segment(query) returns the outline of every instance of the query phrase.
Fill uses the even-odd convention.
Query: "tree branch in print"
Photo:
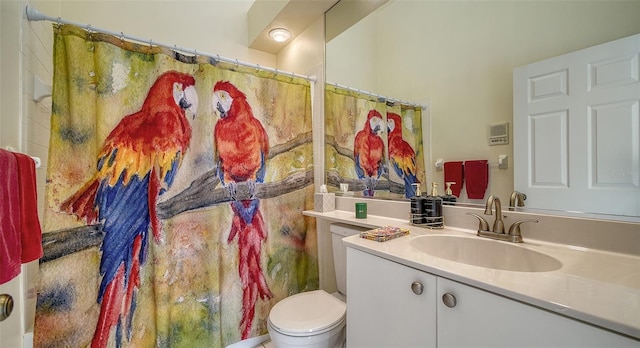
[[[162,219],[167,219],[184,212],[211,206],[226,202],[232,201],[229,191],[224,188],[215,189],[220,181],[216,174],[217,167],[204,173],[192,182],[190,186],[170,199],[158,204],[158,216]],[[313,183],[313,170],[295,173],[281,181],[268,183],[254,183],[253,196],[251,196],[249,184],[239,181],[236,185],[235,200],[245,200],[255,198],[265,199],[275,197],[301,189]],[[270,151],[268,158],[270,159],[312,141],[312,135],[310,131],[299,135],[286,143],[273,146]]]
[[[366,188],[364,182],[356,178],[344,178],[340,176],[340,174],[330,168],[326,168],[326,184],[333,187],[338,188],[340,183],[349,183],[349,191],[361,191]],[[404,186],[390,180],[388,170],[385,170],[381,176],[388,180],[384,181],[378,181],[376,184],[376,190],[387,190],[392,193],[403,194],[405,191]],[[327,135],[325,138],[325,145],[331,146],[339,155],[349,158],[355,163],[355,158],[353,154],[353,150],[339,145],[333,136]],[[388,168],[388,164],[384,165]]]
[[[222,187],[218,188],[219,180],[215,168],[204,173],[192,182],[188,188],[156,206],[159,219],[168,219],[185,212],[205,208],[232,201],[228,190]],[[50,232],[43,234],[43,244],[44,254],[40,261],[44,263],[67,255],[101,245],[104,235],[103,227],[100,223]],[[254,198],[266,199],[275,197],[307,187],[313,183],[313,170],[309,169],[303,172],[297,172],[278,182],[273,182],[253,184]],[[273,158],[304,144],[311,142],[311,132],[299,135],[286,143],[273,146],[269,158]],[[236,188],[236,200],[245,200],[251,198],[249,184],[240,181]]]
[[[254,184],[253,193],[251,197],[250,188],[251,184],[244,182],[240,182],[236,184],[235,200],[231,197],[228,190],[224,188],[213,189],[220,183],[214,168],[192,182],[188,188],[165,202],[158,203],[158,216],[162,219],[167,219],[184,212],[212,206],[225,202],[247,200],[255,198],[262,199],[272,198],[301,189],[313,183],[313,170],[308,170],[304,172],[298,172],[293,174],[281,181],[261,184]]]

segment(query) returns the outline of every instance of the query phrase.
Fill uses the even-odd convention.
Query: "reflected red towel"
[[[42,241],[42,234],[41,227],[38,216],[35,162],[31,157],[20,153],[14,153],[17,160],[18,170],[18,179],[20,207],[20,220],[21,246],[22,250],[21,259],[22,263],[29,262],[38,259],[43,256]]]
[[[464,162],[464,170],[466,182],[466,191],[469,199],[484,199],[485,194],[488,184],[488,160],[472,160]]]
[[[10,281],[20,273],[21,258],[20,222],[20,207],[18,187],[18,179],[17,162],[15,157],[12,152],[0,149],[0,284]]]
[[[456,183],[451,185],[452,194],[459,198],[462,187],[463,186],[464,176],[463,161],[454,161],[450,162],[444,162],[444,186],[446,189],[446,182],[454,182]]]

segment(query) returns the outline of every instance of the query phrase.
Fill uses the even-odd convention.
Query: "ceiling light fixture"
[[[269,31],[269,35],[271,39],[277,42],[284,42],[288,40],[291,36],[291,34],[287,29],[281,28],[276,28]]]

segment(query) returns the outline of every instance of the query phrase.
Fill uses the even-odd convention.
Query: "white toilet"
[[[344,346],[346,335],[346,305],[345,301],[346,287],[346,248],[342,243],[342,238],[356,234],[367,229],[349,225],[333,224],[329,226],[332,234],[333,257],[338,293],[330,294],[323,290],[310,291],[293,295],[278,302],[270,311],[268,322],[268,332],[273,345],[278,348],[300,347],[311,348],[340,348]]]

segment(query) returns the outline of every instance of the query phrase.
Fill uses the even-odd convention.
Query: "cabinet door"
[[[436,341],[436,280],[435,276],[414,269],[352,248],[347,248],[347,347],[435,347]]]
[[[438,323],[437,327],[438,347],[609,347],[638,347],[640,342],[613,333],[566,317],[443,278],[438,278],[437,283],[438,292],[437,309]],[[448,307],[443,298],[447,294],[455,297],[455,307]]]

